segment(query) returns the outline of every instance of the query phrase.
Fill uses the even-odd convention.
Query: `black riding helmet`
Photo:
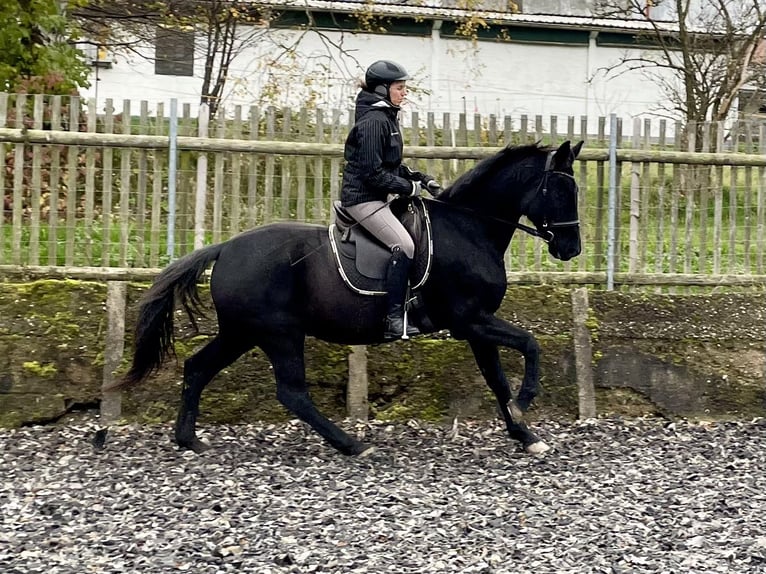
[[[368,91],[373,92],[389,100],[390,99],[389,88],[392,83],[398,81],[405,81],[411,79],[404,67],[392,61],[384,60],[380,60],[371,64],[368,68],[365,75],[365,84]]]

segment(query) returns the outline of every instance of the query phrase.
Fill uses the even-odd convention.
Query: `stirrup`
[[[400,324],[401,326],[394,324],[389,320],[387,319],[383,337],[384,342],[392,342],[398,340],[408,340],[412,337],[422,334],[414,325],[407,325],[406,321],[402,320]],[[398,319],[396,322],[399,323]]]
[[[403,316],[403,328],[401,336],[401,340],[408,340],[412,337],[420,335],[421,333],[417,327],[408,323],[408,314],[405,306],[405,310]]]

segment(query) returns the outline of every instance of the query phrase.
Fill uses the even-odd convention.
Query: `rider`
[[[387,202],[387,195],[394,194],[407,196],[417,193],[422,183],[433,194],[441,188],[433,177],[410,169],[402,163],[403,141],[398,122],[398,113],[407,93],[406,82],[410,77],[402,66],[392,61],[381,60],[370,64],[356,101],[355,123],[346,140],[344,155],[346,162],[344,169],[341,196],[342,204],[353,218],[392,251],[386,278],[387,303],[388,307],[384,340],[389,341],[419,334],[418,330],[410,325],[404,333],[404,306],[408,283],[408,275],[415,249],[413,240],[399,220],[393,215]]]

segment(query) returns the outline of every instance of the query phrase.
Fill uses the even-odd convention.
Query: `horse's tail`
[[[131,368],[126,374],[107,390],[118,390],[132,386],[145,380],[153,371],[157,370],[168,356],[174,354],[174,308],[177,297],[181,302],[195,328],[197,324],[192,313],[200,311],[201,304],[197,287],[198,280],[210,263],[217,259],[220,253],[222,244],[216,244],[197,250],[174,262],[160,273],[142,299],[135,331],[134,354]]]

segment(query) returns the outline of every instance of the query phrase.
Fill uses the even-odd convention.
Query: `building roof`
[[[252,4],[281,10],[300,11],[322,11],[351,14],[368,13],[384,17],[406,17],[453,20],[459,20],[469,15],[480,17],[489,24],[529,26],[556,28],[637,32],[651,32],[656,28],[670,33],[678,31],[677,23],[671,22],[653,22],[641,20],[542,14],[516,13],[497,11],[472,10],[453,7],[444,7],[442,0],[416,0],[418,4],[411,4],[406,0],[376,0],[372,2],[368,0],[251,0]]]

